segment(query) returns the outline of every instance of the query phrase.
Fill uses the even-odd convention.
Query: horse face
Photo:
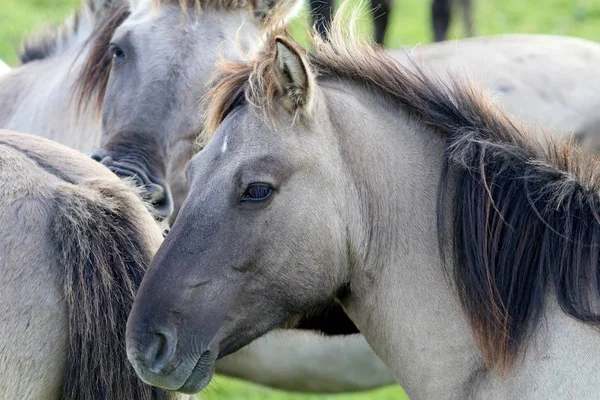
[[[179,5],[162,5],[154,10],[149,2],[141,2],[115,31],[107,49],[112,58],[102,109],[102,122],[103,132],[101,148],[91,156],[123,177],[133,177],[151,203],[155,214],[162,218],[174,218],[188,191],[184,174],[185,166],[194,153],[193,139],[201,129],[200,114],[200,102],[219,52],[229,57],[238,58],[235,39],[236,33],[242,37],[242,47],[250,47],[246,38],[258,37],[253,23],[242,25],[247,18],[247,10],[196,13],[193,9],[183,12]]]
[[[334,299],[344,287],[348,272],[347,208],[344,201],[348,183],[341,170],[341,163],[335,144],[321,123],[317,133],[305,127],[294,127],[293,116],[285,114],[276,128],[268,128],[253,111],[238,109],[225,120],[204,150],[195,156],[189,166],[190,192],[172,229],[155,258],[144,280],[128,322],[128,355],[138,374],[148,383],[168,389],[191,393],[201,390],[211,378],[214,360],[237,350],[263,334]]]

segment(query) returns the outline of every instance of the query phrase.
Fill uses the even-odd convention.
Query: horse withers
[[[498,107],[480,88],[457,80],[443,82],[415,68],[400,64],[379,48],[370,47],[342,28],[353,24],[338,19],[327,42],[315,37],[309,54],[284,35],[268,38],[263,51],[246,62],[224,64],[216,78],[205,127],[208,143],[189,165],[190,193],[169,235],[157,253],[141,286],[127,325],[127,352],[137,372],[148,384],[189,393],[202,389],[210,380],[215,360],[235,351],[270,330],[331,301],[340,303],[412,399],[532,399],[563,398],[596,399],[599,391],[600,344],[598,299],[600,220],[600,161],[574,145],[525,127]]]

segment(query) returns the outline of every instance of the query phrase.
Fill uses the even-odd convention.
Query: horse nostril
[[[162,373],[175,353],[176,342],[173,334],[167,331],[162,330],[153,333],[150,343],[145,352],[144,351],[141,355],[142,360],[151,371],[156,374]]]
[[[100,162],[102,161],[103,157],[100,151],[94,151],[90,156],[92,159],[98,162]]]

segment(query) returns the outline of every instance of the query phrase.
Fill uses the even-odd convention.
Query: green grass
[[[540,33],[575,36],[600,41],[600,0],[474,0],[476,32],[479,36],[506,33]],[[33,32],[46,24],[58,22],[75,7],[79,4],[79,0],[2,0],[0,7],[0,59],[14,65],[17,61],[15,49],[19,47],[23,34]],[[388,47],[396,48],[405,45],[430,42],[432,36],[429,21],[429,0],[395,0],[386,41]],[[449,38],[460,38],[464,36],[461,14],[459,9],[453,20]],[[302,41],[304,34],[302,24],[297,22],[292,29],[296,37]],[[366,31],[370,31],[370,23],[365,22],[364,27]]]
[[[298,394],[269,389],[257,385],[234,379],[216,376],[206,390],[202,393],[201,400],[409,400],[401,389],[396,386],[389,387],[362,393],[338,395],[328,395]]]
[[[474,0],[475,8],[476,34],[487,35],[505,33],[542,33],[575,36],[600,41],[600,0]],[[2,0],[0,7],[0,59],[12,65],[17,63],[16,52],[25,33],[35,32],[45,25],[58,22],[78,4],[80,0]],[[292,394],[268,389],[236,380],[218,376],[202,396],[203,400],[400,400],[407,398],[399,387],[386,388],[361,394],[347,395],[316,395]],[[395,0],[396,4],[393,10],[386,42],[387,47],[395,47],[431,42],[431,33],[429,22],[429,0]],[[459,38],[464,37],[460,14],[456,14],[449,38]],[[295,35],[301,42],[305,36],[302,23],[298,22],[291,28]],[[363,27],[365,31],[370,32],[370,23],[365,20]]]

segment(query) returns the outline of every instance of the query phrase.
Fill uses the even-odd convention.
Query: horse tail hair
[[[62,395],[62,400],[87,400],[110,399],[159,400],[176,399],[178,395],[145,385],[135,374],[127,359],[125,347],[125,333],[126,323],[136,292],[153,254],[153,250],[147,235],[142,231],[132,209],[136,205],[132,200],[131,193],[111,182],[112,186],[99,180],[93,180],[79,185],[63,184],[58,187],[54,202],[52,234],[62,268],[64,294],[68,309],[69,333],[68,357]]]

